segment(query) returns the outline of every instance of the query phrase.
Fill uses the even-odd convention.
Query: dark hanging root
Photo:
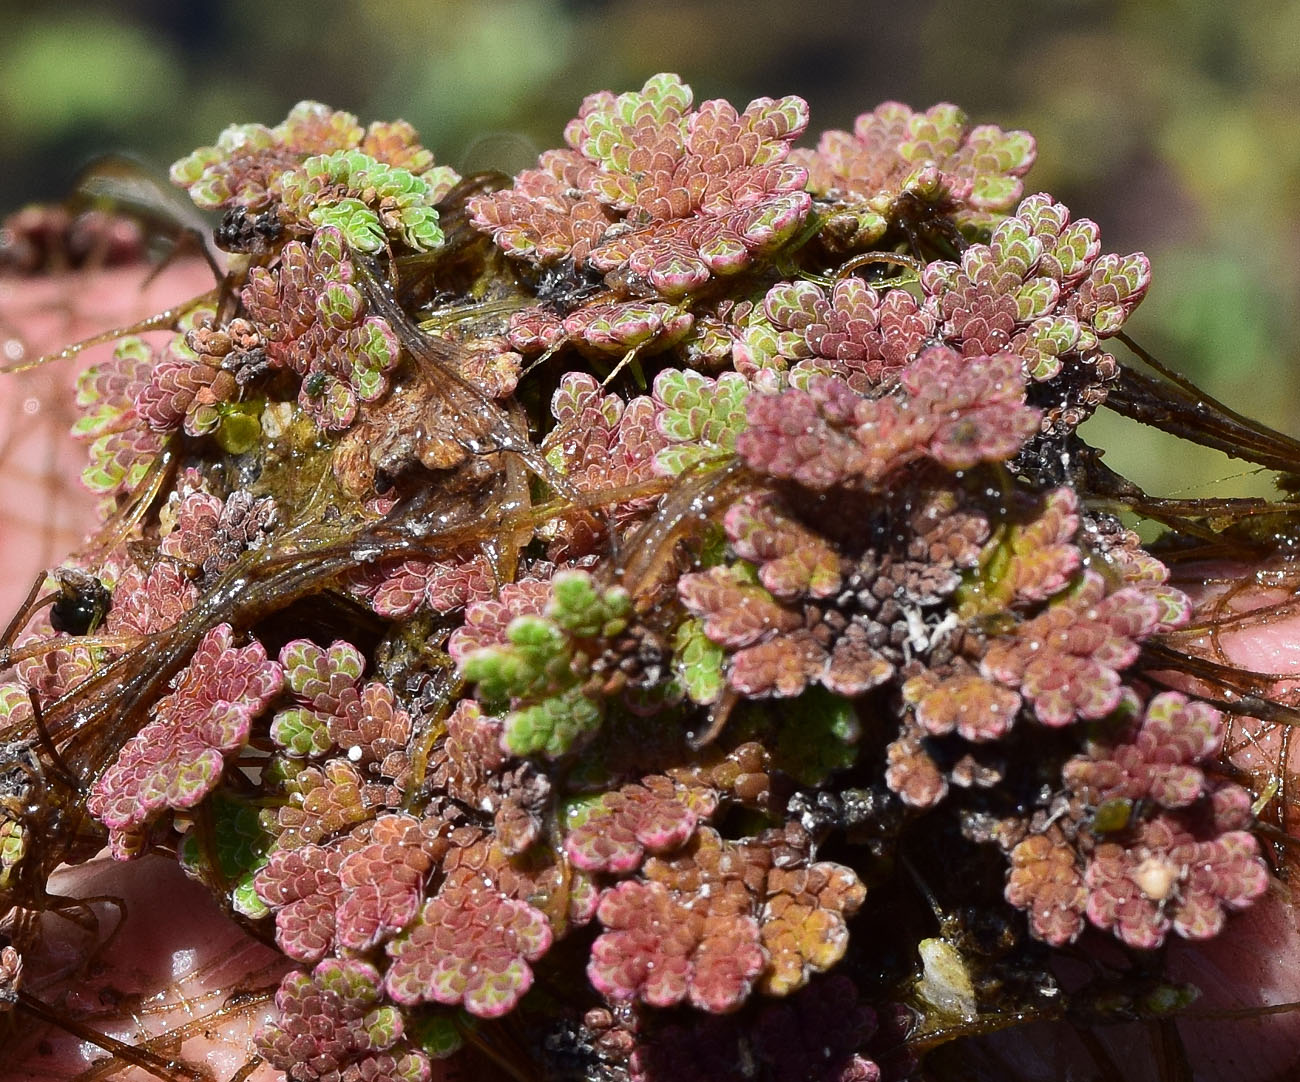
[[[1106,404],[1118,413],[1198,444],[1218,450],[1228,455],[1288,474],[1300,472],[1300,442],[1239,414],[1157,360],[1122,331],[1117,337],[1162,378],[1158,380],[1122,365],[1118,383],[1108,391]]]
[[[1160,673],[1184,674],[1195,677],[1229,695],[1218,700],[1206,699],[1218,708],[1233,714],[1252,717],[1289,726],[1300,725],[1300,710],[1265,695],[1258,689],[1285,678],[1281,676],[1244,671],[1237,667],[1180,651],[1162,642],[1155,641],[1145,644],[1139,666],[1145,676],[1165,685]]]
[[[245,1082],[264,1061],[261,1056],[254,1056],[249,1060],[233,1074],[229,1082]]]
[[[203,1070],[191,1067],[176,1059],[164,1059],[145,1047],[128,1044],[80,1022],[25,992],[19,991],[17,1005],[22,1011],[41,1021],[55,1026],[109,1053],[115,1060],[130,1066],[138,1067],[163,1082],[209,1082],[208,1075]],[[99,1073],[98,1064],[90,1069],[95,1074]]]
[[[1187,394],[1181,387],[1157,380],[1124,366],[1119,381],[1108,393],[1107,406],[1124,416],[1239,459],[1288,473],[1300,471],[1300,448],[1294,442],[1257,424],[1243,423],[1208,396],[1203,399]]]
[[[1153,1037],[1152,1043],[1156,1051],[1159,1068],[1163,1082],[1194,1082],[1193,1070],[1176,1021],[1172,1018],[1165,1017],[1148,1022],[1146,1027]]]
[[[1287,524],[1300,513],[1300,500],[1272,501],[1256,497],[1230,497],[1183,499],[1153,496],[1106,465],[1098,451],[1074,434],[1067,441],[1071,462],[1069,481],[1094,510],[1116,513],[1129,512],[1165,526],[1171,533],[1154,547],[1164,562],[1175,568],[1180,563],[1218,559],[1258,562],[1277,552],[1287,531],[1296,528]]]
[[[1300,854],[1300,839],[1293,836],[1280,827],[1267,823],[1261,822],[1255,828],[1258,833],[1267,838],[1270,843],[1282,849],[1287,850]]]
[[[49,757],[54,767],[52,776],[76,794],[84,795],[84,788],[64,762],[43,721],[39,696],[34,688],[28,688],[28,695],[33,717],[33,722],[37,732],[40,746]]]
[[[185,1040],[206,1032],[223,1021],[259,1008],[273,998],[273,988],[237,991],[223,997],[223,1003],[216,1009],[133,1045],[127,1044],[86,1024],[64,1016],[61,1012],[40,1000],[20,992],[18,1005],[21,1010],[107,1052],[111,1058],[95,1062],[68,1082],[88,1082],[105,1077],[105,1072],[117,1070],[121,1066],[134,1066],[165,1082],[211,1082],[211,1075],[206,1068],[185,1063],[175,1056],[155,1050],[161,1048],[179,1049]],[[248,1078],[264,1060],[259,1056],[252,1056],[232,1077],[231,1081]]]
[[[8,668],[11,663],[11,651],[17,636],[39,606],[37,602],[37,595],[47,575],[43,571],[38,573],[24,600],[0,636],[0,669]]]
[[[1300,1011],[1300,1001],[1290,1001],[1282,1003],[1263,1005],[1257,1007],[1190,1010],[1182,1017],[1194,1021],[1254,1019]]]
[[[636,599],[651,593],[681,541],[697,533],[720,514],[751,482],[739,460],[732,460],[710,468],[696,468],[685,471],[665,494],[656,511],[633,535],[613,562],[613,578]]]
[[[983,1037],[1031,1023],[1058,1022],[1065,1020],[1064,1006],[1052,1009],[1039,1007],[1028,1009],[982,1013],[978,1018],[928,1030],[922,1036],[910,1036],[906,1046],[913,1052],[922,1054],[931,1050],[940,1048],[958,1039]]]

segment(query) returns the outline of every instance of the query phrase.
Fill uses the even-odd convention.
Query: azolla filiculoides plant
[[[945,1070],[929,1053],[962,1035],[1093,1012],[1172,1013],[1193,996],[1159,968],[1164,943],[1218,937],[1270,887],[1258,801],[1218,760],[1234,709],[1286,713],[1251,675],[1189,652],[1193,605],[1169,571],[1207,557],[1261,561],[1283,546],[1284,504],[1259,529],[1256,503],[1155,500],[1107,470],[1076,429],[1101,404],[1280,469],[1300,461],[1294,445],[1110,350],[1155,364],[1122,333],[1152,277],[1146,256],[1105,252],[1096,224],[1023,185],[1036,153],[1031,135],[972,123],[957,107],[886,104],[799,150],[809,115],[799,97],[699,104],[676,75],[655,75],[639,91],[588,96],[556,148],[519,176],[461,176],[435,162],[406,123],[373,123],[306,101],[275,127],[241,124],[172,166],[171,179],[221,219],[213,234],[228,266],[212,292],[137,328],[79,379],[74,437],[87,445],[84,483],[102,497],[102,527],[51,576],[8,630],[0,708],[5,750],[0,826],[1,1000],[40,1013],[22,986],[23,955],[35,947],[50,873],[106,847],[121,862],[165,852],[291,962],[248,1058],[297,1082],[422,1082],[448,1057],[489,1054],[505,1077],[535,1079],[867,1082]],[[175,1078],[168,1040],[141,1041],[130,1058],[106,1037],[108,1059]],[[1147,515],[1168,528],[1156,555],[1119,513]],[[1099,959],[1085,975],[1062,976],[1065,957]]]

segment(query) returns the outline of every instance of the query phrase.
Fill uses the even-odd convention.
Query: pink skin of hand
[[[225,995],[237,987],[271,989],[286,966],[280,955],[242,933],[170,860],[152,857],[124,866],[102,859],[56,874],[57,892],[72,897],[119,896],[128,902],[124,921],[109,903],[94,903],[101,924],[100,947],[67,920],[47,915],[47,949],[27,963],[26,990],[90,1025],[128,1042],[185,1024],[193,1030],[180,1049],[184,1062],[203,1066],[216,1082],[227,1082],[247,1060],[252,1033],[268,1015],[269,1003],[230,1018],[219,1013]],[[1238,1020],[1214,1014],[1300,1000],[1300,926],[1289,888],[1280,880],[1254,909],[1232,918],[1228,935],[1205,944],[1172,943],[1170,973],[1203,989],[1192,1018],[1175,1022],[1196,1082],[1277,1082],[1300,1077],[1300,1009]],[[85,463],[85,448],[66,436],[73,421],[72,390],[77,372],[112,349],[103,345],[75,359],[0,380],[0,493],[7,511],[0,524],[7,573],[0,580],[0,615],[13,613],[38,573],[72,552],[95,521],[94,499],[76,480]],[[6,363],[36,356],[82,337],[154,313],[212,287],[211,275],[200,263],[172,267],[144,289],[140,266],[29,279],[0,278],[0,346]],[[1030,1082],[1111,1077],[1069,1026],[1024,1026],[967,1046],[970,1077]],[[22,1037],[6,1047],[13,1055],[0,1065],[0,1082],[67,1082],[104,1054],[75,1036],[22,1019]],[[1276,690],[1300,702],[1300,620],[1297,616],[1245,624],[1218,638],[1222,660],[1292,678]],[[1126,1082],[1162,1082],[1150,1025],[1127,1024],[1093,1029]],[[1278,727],[1236,725],[1226,753],[1234,765],[1266,781],[1285,735]],[[1259,588],[1234,599],[1237,609],[1278,602],[1280,594]],[[262,1064],[248,1082],[274,1082],[284,1076]],[[151,1077],[132,1067],[112,1076],[128,1082]],[[1300,769],[1299,745],[1290,756],[1292,771]],[[1287,829],[1300,838],[1300,814]],[[435,1082],[445,1077],[435,1063]]]
[[[273,1012],[265,997],[254,1008],[223,1012],[224,1001],[234,989],[273,992],[279,978],[289,967],[281,954],[249,937],[222,913],[205,887],[186,878],[175,861],[163,856],[147,856],[127,866],[102,856],[78,867],[61,869],[51,878],[50,891],[73,898],[114,898],[125,903],[125,917],[115,902],[96,901],[91,904],[100,926],[97,936],[64,917],[47,912],[41,919],[45,935],[39,954],[25,961],[24,990],[89,1028],[129,1044],[184,1027],[178,1061],[207,1071],[216,1082],[228,1082],[249,1059],[252,1036]],[[71,1082],[107,1055],[100,1047],[52,1025],[33,1025],[24,1017],[17,1037],[5,1047],[11,1057],[0,1070],[4,1082]],[[110,1076],[121,1082],[147,1082],[154,1077],[138,1067],[127,1067]],[[278,1082],[284,1075],[264,1063],[248,1076],[248,1082]]]
[[[16,610],[37,573],[72,553],[95,522],[96,498],[77,480],[87,460],[85,446],[68,437],[76,415],[73,400],[76,376],[89,365],[112,354],[111,343],[92,348],[75,358],[0,377],[0,497],[5,514],[0,521],[0,541],[7,565],[0,585],[0,609],[6,616]],[[92,270],[29,278],[0,276],[0,352],[4,365],[29,361],[90,335],[142,318],[213,287],[212,274],[201,264],[191,261],[167,269],[148,285],[142,285],[147,270],[141,267]]]

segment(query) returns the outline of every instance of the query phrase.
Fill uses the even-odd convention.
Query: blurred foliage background
[[[98,152],[128,150],[159,169],[236,121],[277,122],[300,98],[316,98],[369,119],[403,117],[413,122],[441,160],[463,170],[526,167],[540,150],[560,144],[562,126],[590,90],[636,88],[654,71],[674,70],[695,87],[697,100],[799,93],[812,105],[811,138],[890,97],[922,108],[941,100],[956,101],[977,120],[1030,129],[1039,140],[1039,163],[1028,178],[1028,191],[1050,190],[1078,215],[1098,220],[1107,250],[1146,250],[1156,266],[1153,290],[1130,326],[1135,338],[1219,397],[1277,427],[1300,433],[1300,307],[1300,3],[1277,0],[1004,0],[992,5],[971,0],[829,0],[825,2],[685,0],[279,0],[139,0],[46,4],[6,0],[0,41],[0,211],[65,194],[79,167]],[[1216,453],[1197,454],[1104,413],[1088,429],[1114,465],[1156,493],[1266,492],[1266,481]]]

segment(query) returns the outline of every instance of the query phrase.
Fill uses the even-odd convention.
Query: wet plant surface
[[[410,130],[303,102],[279,126],[238,125],[172,167],[172,180],[221,219],[213,234],[230,268],[208,295],[125,333],[78,381],[74,437],[86,444],[85,484],[102,498],[102,526],[37,588],[6,634],[0,721],[1,1001],[44,1018],[53,1009],[23,987],[23,954],[39,950],[51,874],[107,848],[121,862],[164,853],[210,890],[224,910],[292,961],[248,1056],[298,1081],[429,1080],[439,1058],[487,1054],[513,1078],[854,1080],[951,1076],[950,1041],[1032,1020],[1174,1016],[1194,995],[1160,968],[1167,942],[1233,936],[1233,917],[1268,891],[1289,794],[1252,791],[1216,761],[1239,713],[1289,723],[1267,682],[1196,648],[1205,628],[1170,570],[1285,556],[1292,542],[1288,502],[1159,500],[1110,472],[1075,430],[1100,405],[1289,472],[1300,448],[1183,387],[1122,333],[1152,278],[1146,256],[1105,252],[1096,224],[1023,185],[1036,151],[1029,134],[973,125],[956,107],[884,105],[799,151],[808,111],[798,97],[698,104],[676,76],[657,75],[636,92],[590,95],[554,150],[518,176],[457,177]],[[104,1053],[169,1078],[184,1077],[165,1036]],[[1131,529],[1136,514],[1169,529],[1153,551]],[[1067,980],[1061,960],[1094,962]]]

